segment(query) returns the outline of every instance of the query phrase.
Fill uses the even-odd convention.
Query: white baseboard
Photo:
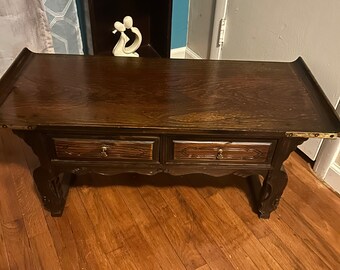
[[[201,57],[189,48],[187,47],[181,47],[179,48],[171,49],[171,54],[170,58],[185,59],[183,58],[190,59],[202,59]]]
[[[186,47],[182,47],[178,48],[172,49],[171,50],[170,58],[183,59],[185,58],[186,54]]]
[[[184,58],[191,59],[202,59],[202,57],[197,54],[189,48],[187,47],[185,52],[185,56],[187,56]]]
[[[332,164],[327,173],[324,180],[327,184],[329,186],[336,192],[340,194],[340,168],[336,163]]]

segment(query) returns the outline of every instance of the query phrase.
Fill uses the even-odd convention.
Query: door
[[[220,29],[221,23],[225,17],[227,4],[228,0],[190,0],[189,7],[188,33],[187,42],[187,53],[186,58],[203,59],[219,59],[221,50],[221,42],[219,42],[219,38],[225,36],[220,34]]]

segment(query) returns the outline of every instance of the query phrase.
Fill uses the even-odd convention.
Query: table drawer
[[[235,141],[199,141],[177,140],[173,140],[173,161],[194,161],[196,160],[222,162],[235,162],[258,163],[270,163],[273,152],[274,141],[270,142]]]
[[[159,138],[143,138],[117,139],[87,139],[53,138],[55,147],[56,157],[60,159],[89,159],[112,160],[130,160],[153,161],[159,161]]]

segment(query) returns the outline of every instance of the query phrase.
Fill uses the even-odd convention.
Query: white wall
[[[255,0],[228,0],[227,27],[225,44],[222,53],[222,59],[272,60],[277,61],[294,61],[298,56],[302,56],[333,105],[335,107],[340,95],[340,0],[334,0]],[[319,144],[319,140],[310,139],[300,147],[311,159],[315,159]]]

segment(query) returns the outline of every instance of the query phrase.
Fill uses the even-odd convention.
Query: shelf
[[[142,45],[138,51],[142,57],[157,57],[170,58],[171,28],[172,0],[147,0],[143,1],[137,0],[126,0],[122,1],[116,0],[100,0],[102,1],[87,0],[84,4],[84,29],[86,29],[87,41],[87,46],[89,50],[89,54],[96,55],[111,55],[113,49],[119,38],[119,34],[114,35],[111,31],[115,30],[113,26],[116,20],[122,22],[125,16],[131,16],[134,21],[134,25],[139,29],[143,36]],[[126,33],[129,35],[128,30]]]

